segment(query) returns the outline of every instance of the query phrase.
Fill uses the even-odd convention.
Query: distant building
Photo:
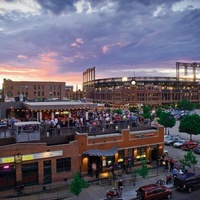
[[[84,97],[87,98],[93,99],[94,102],[104,103],[109,104],[115,106],[122,106],[127,105],[134,106],[144,104],[158,106],[158,105],[167,104],[169,105],[175,103],[179,100],[186,99],[193,103],[200,103],[200,79],[196,75],[196,70],[200,68],[200,63],[188,63],[176,62],[176,77],[119,77],[113,78],[95,79],[95,73],[96,68],[90,68],[83,72],[83,89]],[[184,68],[184,73],[182,77],[179,72],[181,66]],[[189,75],[188,68],[192,68],[192,76]]]
[[[73,85],[66,85],[65,88],[65,95],[66,99],[73,99]]]
[[[3,81],[2,94],[3,99],[8,101],[13,99],[14,97],[15,101],[23,101],[27,100],[34,101],[42,101],[54,99],[62,100],[65,96],[65,82],[46,82],[26,81],[13,81],[9,79],[4,79]]]

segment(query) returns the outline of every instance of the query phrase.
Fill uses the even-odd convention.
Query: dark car
[[[184,174],[178,174],[174,179],[174,186],[178,189],[185,191],[192,192],[192,190],[199,188],[200,188],[200,175],[199,175],[192,173],[186,173]]]
[[[182,144],[181,148],[184,150],[192,150],[199,145],[198,144],[198,143],[194,141],[186,141]]]
[[[194,153],[199,154],[200,154],[200,144],[197,145],[199,146],[197,146],[193,149]]]
[[[146,185],[141,187],[137,190],[136,189],[137,195],[137,199],[142,200],[159,199],[163,199],[165,198],[170,199],[172,195],[172,190],[170,188],[163,186],[162,186],[155,184],[148,184],[150,185]]]

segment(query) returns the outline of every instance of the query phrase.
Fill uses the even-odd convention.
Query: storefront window
[[[130,156],[134,156],[134,148],[130,148],[129,150],[128,148],[128,155]]]
[[[114,156],[107,156],[106,159],[106,165],[108,166],[114,164],[115,162]]]
[[[71,158],[69,157],[67,158],[57,159],[56,162],[56,170],[57,172],[61,172],[70,171],[71,169]]]
[[[146,147],[139,147],[141,148],[137,148],[137,161],[140,161],[142,159],[146,159]]]
[[[121,164],[119,163],[123,164],[124,162],[124,150],[119,150],[118,153],[118,164]]]

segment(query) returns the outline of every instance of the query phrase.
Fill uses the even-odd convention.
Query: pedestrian
[[[167,158],[165,161],[165,170],[168,171],[169,167],[168,166],[169,162]]]
[[[186,164],[185,168],[184,173],[188,173],[188,170],[189,168]]]
[[[121,198],[122,196],[123,184],[122,180],[119,180],[118,184],[118,188],[120,193]]]
[[[177,176],[179,172],[177,168],[175,166],[173,170],[172,169],[173,177],[176,177]]]
[[[170,171],[171,173],[174,167],[174,163],[172,158],[170,158]]]

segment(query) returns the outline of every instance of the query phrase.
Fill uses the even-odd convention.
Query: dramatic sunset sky
[[[62,81],[69,85],[82,85],[82,73],[88,68],[96,67],[96,78],[143,76],[176,76],[175,70],[176,62],[200,62],[200,0],[0,0],[0,89],[4,78],[16,81]]]

